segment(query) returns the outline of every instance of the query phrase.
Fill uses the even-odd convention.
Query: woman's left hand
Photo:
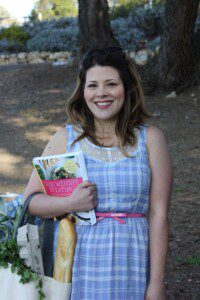
[[[164,283],[150,283],[147,289],[145,297],[145,300],[166,300],[166,291]]]

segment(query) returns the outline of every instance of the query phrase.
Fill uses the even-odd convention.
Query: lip
[[[99,109],[104,109],[108,108],[112,105],[113,101],[114,100],[105,100],[103,101],[96,101],[95,104]]]

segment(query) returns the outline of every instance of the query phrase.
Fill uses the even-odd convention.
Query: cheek
[[[84,98],[86,102],[86,103],[90,101],[92,97],[92,93],[90,91],[84,90]]]
[[[120,99],[123,103],[124,102],[125,96],[125,94],[124,89],[118,89],[120,90],[116,91],[116,98]]]

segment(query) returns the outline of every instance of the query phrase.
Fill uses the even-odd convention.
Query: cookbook
[[[78,185],[84,181],[88,180],[87,172],[83,152],[79,151],[77,152],[69,153],[57,155],[37,157],[33,158],[33,164],[36,170],[43,185],[44,190],[46,194],[56,196],[70,196],[74,190]],[[75,224],[80,225],[94,225],[96,222],[96,217],[94,209],[88,212],[69,212],[68,216]]]

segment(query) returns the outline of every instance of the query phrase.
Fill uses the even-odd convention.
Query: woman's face
[[[86,76],[86,81],[84,89],[84,97],[87,105],[90,110],[93,114],[95,119],[101,122],[108,122],[106,121],[116,122],[119,113],[124,103],[125,97],[125,92],[123,83],[120,77],[118,72],[115,68],[108,66],[94,66],[87,71]]]

